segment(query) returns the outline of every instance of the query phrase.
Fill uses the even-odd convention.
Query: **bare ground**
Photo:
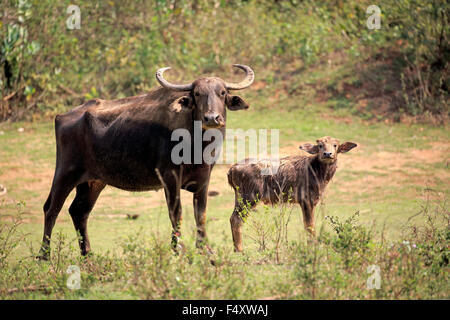
[[[450,172],[449,168],[450,158],[450,142],[441,142],[437,143],[430,143],[427,149],[412,149],[407,152],[385,152],[382,147],[368,154],[366,146],[360,145],[349,154],[340,155],[338,173],[333,182],[340,192],[357,193],[363,192],[375,194],[377,189],[384,186],[397,187],[404,185],[417,185],[433,187],[438,179],[450,182]],[[22,159],[13,163],[7,162],[0,162],[0,183],[8,188],[7,195],[0,196],[0,203],[13,205],[19,199],[18,192],[25,192],[27,198],[20,197],[31,208],[41,208],[49,192],[53,175],[53,167],[49,165],[44,167],[26,159]],[[108,187],[102,194],[97,204],[96,208],[103,208],[99,214],[105,217],[114,218],[125,217],[127,209],[139,206],[150,208],[165,207],[164,195],[162,191],[145,193],[138,195]],[[210,191],[216,192],[218,197],[226,195],[232,198],[233,193],[227,182],[226,173],[231,165],[217,165],[213,171],[210,187]],[[281,156],[301,153],[298,147],[302,142],[292,141],[289,146],[280,149]],[[191,205],[193,196],[188,192],[182,191],[181,196],[183,205]],[[42,220],[42,211],[37,212],[27,212],[31,220]],[[118,208],[124,208],[123,214],[111,214],[106,212],[113,207]],[[62,210],[67,210],[74,193],[73,191]],[[432,176],[427,168],[434,166]],[[234,202],[230,201],[229,206],[231,211]]]

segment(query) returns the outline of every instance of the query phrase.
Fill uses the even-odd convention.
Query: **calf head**
[[[334,163],[337,159],[338,153],[346,153],[358,145],[352,142],[347,142],[340,144],[338,139],[327,136],[322,138],[318,139],[314,145],[309,143],[303,144],[299,148],[311,154],[317,154],[320,162],[327,163]]]
[[[230,95],[230,90],[240,90],[248,87],[254,82],[254,72],[250,67],[243,65],[235,64],[234,66],[243,70],[246,72],[246,78],[238,83],[229,83],[217,77],[210,77],[198,79],[190,84],[180,85],[170,83],[163,78],[163,72],[171,68],[162,68],[157,71],[156,76],[159,83],[164,87],[177,91],[186,91],[186,96],[179,98],[179,103],[186,107],[191,107],[194,112],[194,120],[198,121],[202,121],[202,127],[205,129],[224,127],[226,122],[226,108],[233,111],[249,108],[248,104],[241,98],[235,95]]]

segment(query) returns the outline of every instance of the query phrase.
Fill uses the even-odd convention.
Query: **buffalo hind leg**
[[[89,215],[93,208],[101,192],[104,188],[105,184],[98,180],[93,180],[81,183],[76,188],[76,195],[69,209],[70,214],[76,231],[80,235],[79,242],[80,249],[83,256],[87,255],[90,251],[90,244],[87,229],[87,223]]]
[[[52,231],[59,213],[67,197],[76,185],[81,175],[76,171],[66,172],[57,169],[54,178],[49,196],[44,206],[44,214],[45,218],[44,225],[44,231],[42,243],[38,257],[38,259],[47,260],[50,258],[50,242]]]

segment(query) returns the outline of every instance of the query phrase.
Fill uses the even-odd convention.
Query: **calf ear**
[[[227,96],[226,103],[227,107],[231,110],[234,111],[238,110],[247,109],[249,108],[249,106],[243,99],[238,96]]]
[[[305,151],[311,154],[317,154],[319,152],[319,148],[318,145],[313,145],[309,143],[307,143],[300,146],[299,147],[300,149]]]
[[[346,142],[344,143],[339,145],[338,151],[336,152],[341,153],[345,153],[349,151],[357,146],[358,145],[352,142]]]

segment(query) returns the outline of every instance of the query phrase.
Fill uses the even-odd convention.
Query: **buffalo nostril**
[[[204,122],[207,123],[212,123],[219,124],[220,122],[220,115],[205,115],[204,118]]]

